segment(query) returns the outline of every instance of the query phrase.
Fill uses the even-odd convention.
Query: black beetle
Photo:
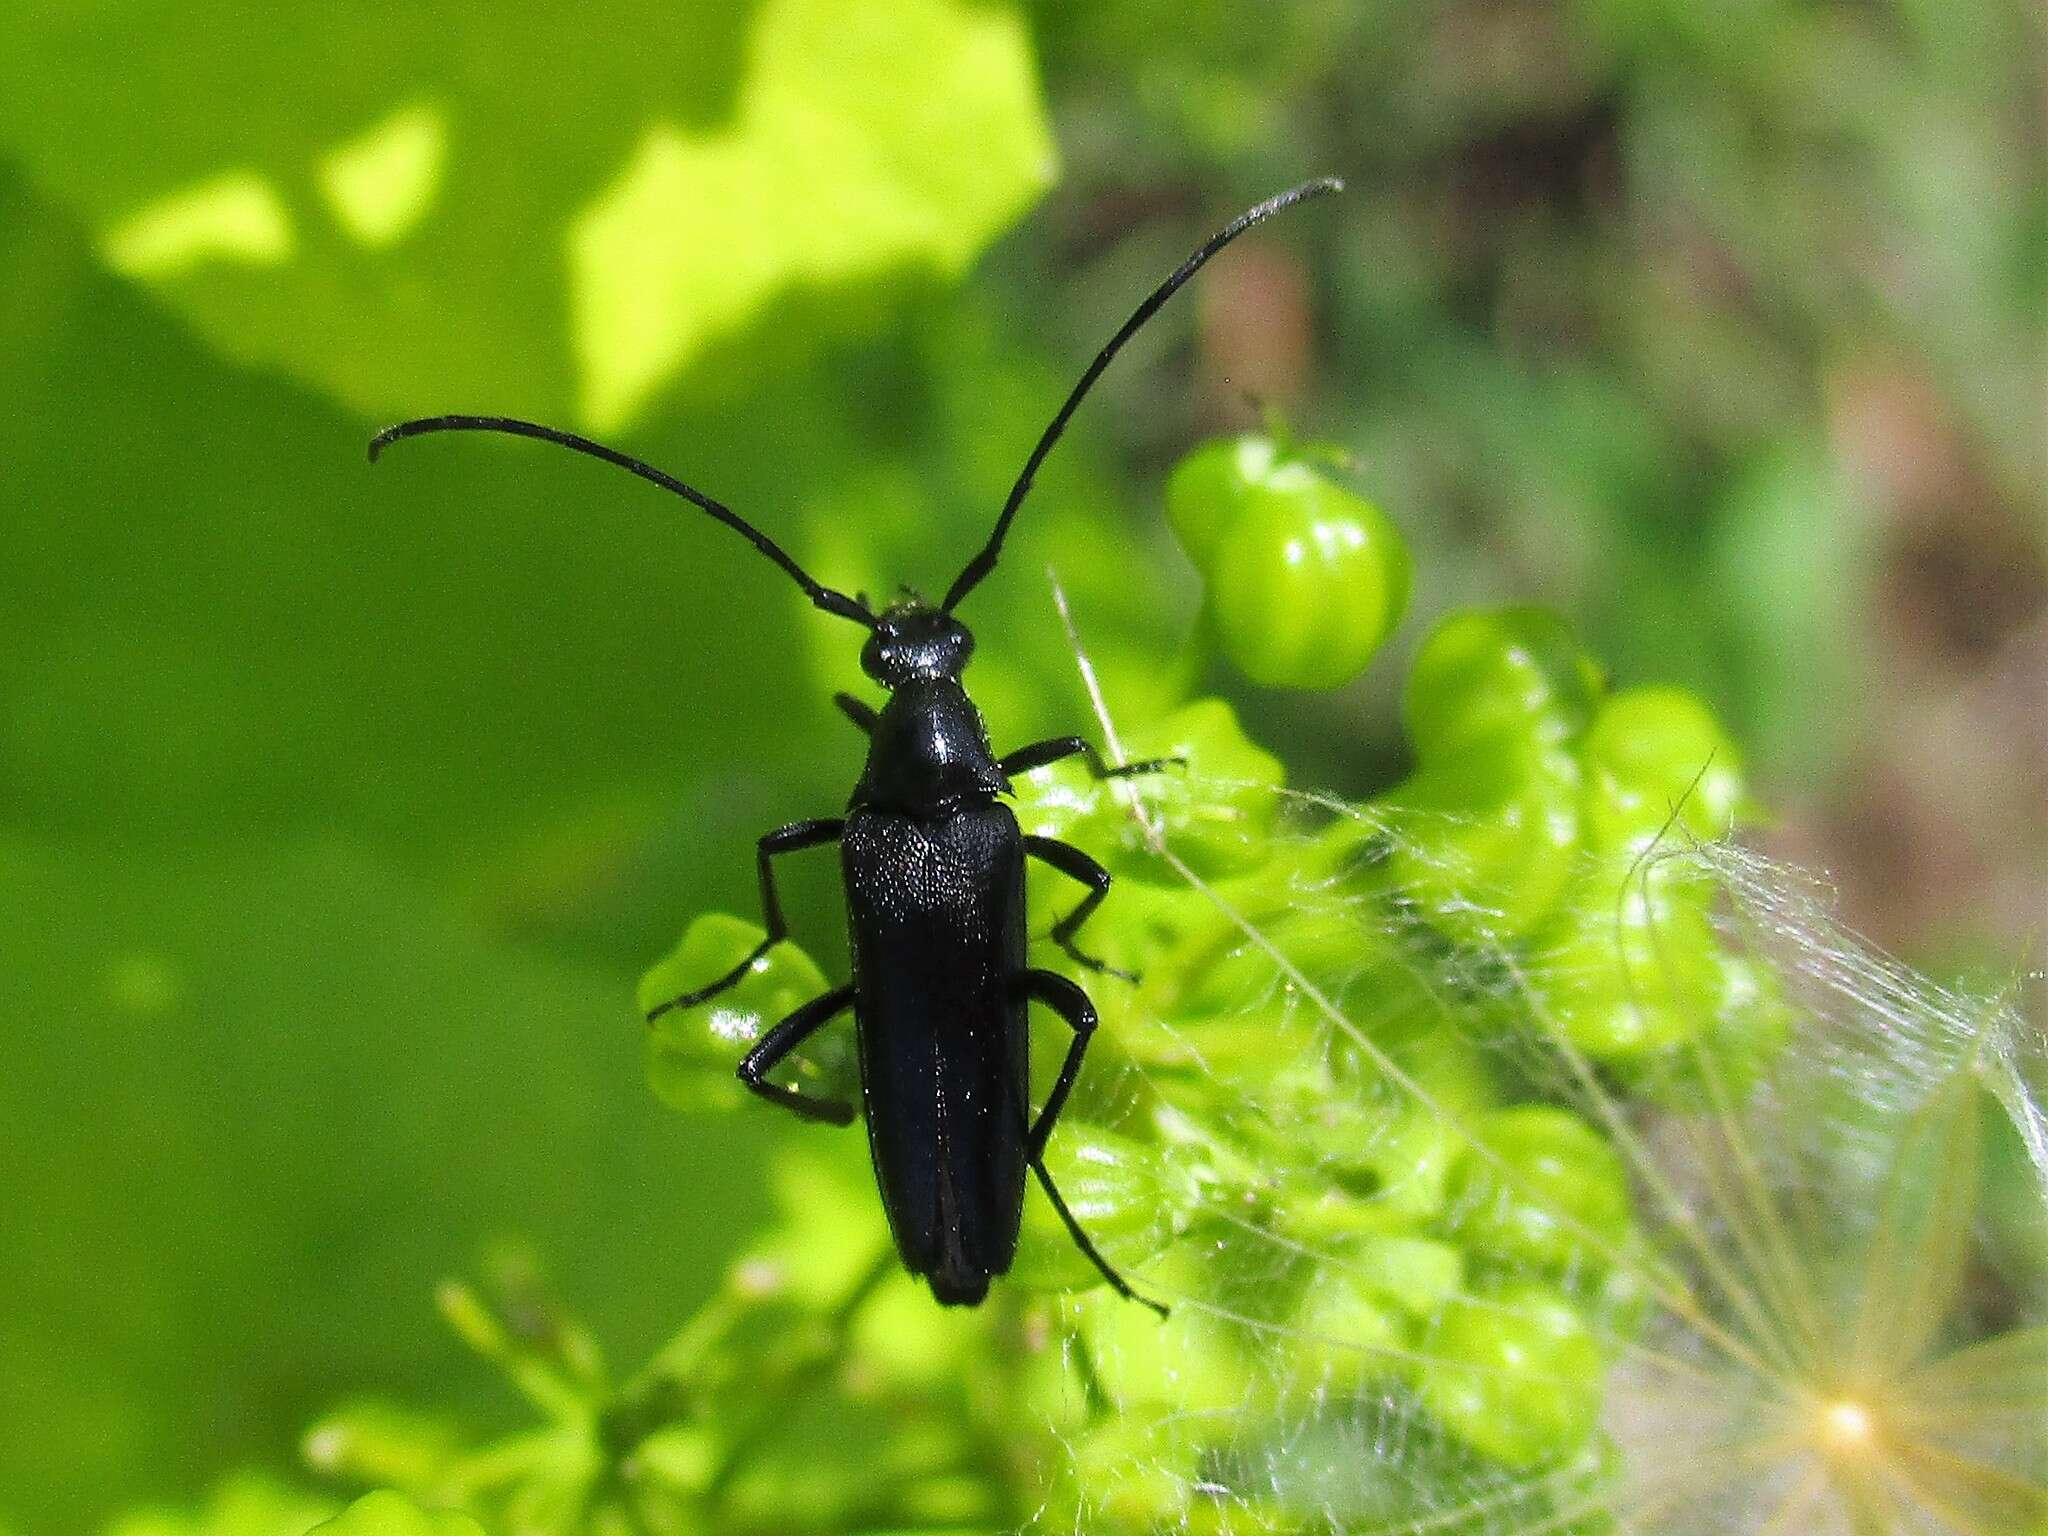
[[[1126,341],[1211,257],[1252,225],[1298,202],[1342,187],[1325,177],[1258,203],[1213,236],[1143,301],[1089,365],[1028,456],[988,538],[935,608],[913,595],[881,612],[815,581],[780,546],[719,502],[644,462],[574,434],[512,418],[455,414],[409,421],[381,431],[368,447],[372,461],[391,442],[431,432],[477,430],[533,437],[601,458],[676,494],[737,531],[799,584],[815,606],[870,629],[861,667],[891,695],[881,711],[843,693],[834,701],[870,739],[866,766],[844,817],[793,822],[759,839],[757,865],[766,936],[750,955],[720,979],[658,1007],[648,1017],[703,1002],[735,984],[787,933],[771,865],[776,856],[839,841],[852,944],[853,981],[806,1003],[767,1032],[737,1066],[750,1090],[807,1118],[849,1125],[854,1106],[771,1083],[766,1075],[806,1038],[843,1011],[854,1011],[871,1156],[890,1227],[902,1261],[943,1304],[977,1304],[1011,1264],[1018,1244],[1027,1166],[1079,1248],[1118,1292],[1165,1315],[1165,1307],[1137,1295],[1096,1249],[1061,1197],[1043,1161],[1043,1147],[1073,1086],[1098,1018],[1084,991],[1059,973],[1027,966],[1024,859],[1034,856],[1088,888],[1050,935],[1075,962],[1100,973],[1109,968],[1077,948],[1073,938],[1108,893],[1111,875],[1086,852],[1058,840],[1024,835],[1005,803],[1013,776],[1079,754],[1099,779],[1157,770],[1160,760],[1110,768],[1082,737],[1054,738],[996,757],[981,716],[959,680],[975,642],[952,611],[994,568],[1010,524],[1075,409]],[[1054,1084],[1034,1118],[1029,1111],[1027,1004],[1035,999],[1061,1016],[1075,1035]]]

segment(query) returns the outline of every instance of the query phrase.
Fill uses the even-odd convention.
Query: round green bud
[[[1603,871],[1574,884],[1556,919],[1534,942],[1528,973],[1540,1024],[1599,1061],[1645,1058],[1697,1041],[1716,1021],[1729,980],[1710,917],[1711,887],[1675,865]]]
[[[1700,699],[1680,689],[1644,687],[1617,692],[1602,704],[1584,741],[1587,837],[1596,851],[1634,854],[1668,828],[1704,841],[1727,835],[1746,808],[1741,761],[1732,743]]]
[[[1319,1271],[1304,1292],[1286,1340],[1289,1362],[1286,1385],[1293,1394],[1320,1393],[1335,1388],[1349,1394],[1364,1383],[1399,1376],[1402,1362],[1413,1350],[1413,1326],[1395,1305],[1345,1268],[1333,1266]]]
[[[1587,1122],[1567,1110],[1547,1105],[1524,1105],[1484,1114],[1474,1127],[1480,1145],[1467,1149],[1461,1160],[1454,1208],[1459,1212],[1456,1234],[1476,1252],[1497,1260],[1560,1271],[1586,1262],[1607,1263],[1622,1251],[1633,1229],[1626,1173],[1615,1148]]]
[[[1531,931],[1555,908],[1576,866],[1581,827],[1580,769],[1574,755],[1564,749],[1491,751],[1475,747],[1471,754],[1424,762],[1418,771],[1376,803],[1391,833],[1384,873],[1392,894],[1412,904],[1419,916],[1452,940],[1475,945],[1495,944]]]
[[[1300,453],[1260,434],[1205,444],[1183,459],[1168,483],[1168,520],[1207,582],[1209,611],[1224,654],[1251,679],[1268,687],[1326,689],[1344,684],[1363,670],[1402,617],[1412,582],[1411,559],[1398,531],[1378,508],[1330,478],[1313,462],[1314,450]]]
[[[734,1076],[740,1058],[771,1028],[799,1006],[828,990],[823,974],[802,950],[787,940],[771,949],[732,987],[695,1007],[669,1009],[654,1021],[647,1034],[646,1069],[652,1090],[670,1107],[682,1110],[732,1110],[756,1100]],[[720,978],[745,959],[766,934],[760,926],[719,912],[694,919],[675,949],[642,977],[637,994],[645,1013]],[[851,1031],[821,1030],[787,1058],[779,1075],[807,1093],[858,1100],[858,1069]]]
[[[1555,747],[1573,743],[1586,728],[1602,688],[1601,672],[1580,647],[1567,622],[1545,609],[1518,607],[1457,612],[1444,619],[1424,642],[1412,666],[1404,697],[1405,724],[1416,758],[1425,764],[1447,758]]]
[[[1744,1101],[1789,1043],[1796,1017],[1772,970],[1743,955],[1722,953],[1719,958],[1721,987],[1718,1004],[1706,1029],[1696,1038],[1660,1054],[1616,1058],[1608,1064],[1631,1093],[1661,1105],[1693,1112],[1721,1110]]]
[[[1238,437],[1211,439],[1184,456],[1170,475],[1165,493],[1168,524],[1194,564],[1206,573],[1213,562],[1222,539],[1240,515],[1253,488],[1265,484],[1283,458],[1274,439],[1257,433]]]
[[[1410,1235],[1393,1234],[1377,1236],[1347,1247],[1342,1256],[1343,1269],[1366,1293],[1387,1302],[1409,1318],[1428,1321],[1459,1292],[1465,1282],[1465,1260],[1460,1250],[1443,1241]]]
[[[1406,546],[1382,512],[1304,465],[1289,465],[1254,495],[1222,540],[1207,574],[1210,609],[1223,652],[1251,680],[1269,688],[1333,689],[1350,681],[1366,668],[1404,614],[1412,579]]]
[[[1448,1200],[1451,1177],[1463,1142],[1449,1123],[1433,1111],[1409,1103],[1392,1111],[1375,1131],[1370,1141],[1353,1156],[1349,1185],[1361,1192],[1361,1214],[1383,1231],[1406,1230],[1442,1212]]]
[[[1596,1339],[1569,1302],[1553,1290],[1530,1283],[1514,1283],[1454,1302],[1444,1309],[1422,1345],[1428,1359],[1415,1369],[1415,1386],[1422,1403],[1448,1432],[1482,1455],[1516,1470],[1560,1462],[1585,1446],[1597,1425],[1602,1387],[1602,1355]]]

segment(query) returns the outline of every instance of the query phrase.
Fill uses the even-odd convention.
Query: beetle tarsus
[[[764,834],[757,842],[757,870],[765,936],[741,962],[713,982],[666,1002],[646,1015],[650,1024],[669,1011],[697,1006],[734,986],[788,934],[787,925],[781,909],[772,863],[776,857],[838,840],[844,832],[843,818],[818,818],[791,823]]]
[[[1087,894],[1071,913],[1055,923],[1048,936],[1076,963],[1093,972],[1113,976],[1135,985],[1139,978],[1136,973],[1113,966],[1079,949],[1073,938],[1107,896],[1113,879],[1105,867],[1080,849],[1056,839],[1029,834],[1022,839],[1026,853],[1089,888]]]
[[[680,995],[651,1009],[645,1017],[650,1025],[670,1011],[695,1007],[736,985],[767,953],[781,939],[780,935],[771,935],[760,943],[734,968],[708,985]]]
[[[1052,937],[1066,955],[1077,964],[1095,974],[1111,977],[1132,985],[1138,984],[1142,978],[1138,972],[1115,966],[1078,948],[1069,938],[1062,938],[1056,931]]]
[[[1118,1294],[1151,1310],[1164,1322],[1170,1315],[1170,1307],[1144,1295],[1133,1288],[1099,1251],[1066,1204],[1043,1161],[1042,1155],[1034,1153],[1030,1159],[1030,1166],[1036,1175],[1043,1190],[1076,1246]]]

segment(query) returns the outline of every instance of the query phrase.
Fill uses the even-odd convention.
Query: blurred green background
[[[78,1531],[138,1498],[188,1495],[240,1462],[286,1463],[309,1416],[357,1388],[462,1399],[485,1385],[432,1315],[431,1284],[501,1240],[529,1244],[622,1358],[636,1358],[702,1294],[759,1198],[770,1122],[680,1123],[641,1087],[632,979],[707,904],[748,905],[754,835],[842,803],[859,744],[826,701],[855,676],[853,643],[735,540],[602,467],[527,445],[440,441],[364,465],[368,432],[398,416],[459,409],[526,413],[608,435],[752,514],[839,586],[940,585],[969,553],[1062,390],[1138,296],[1223,216],[1310,173],[1342,173],[1353,189],[1244,241],[1118,365],[1047,472],[999,578],[976,597],[976,690],[1002,743],[1087,723],[1042,573],[1055,563],[1119,705],[1140,715],[1192,625],[1198,596],[1158,511],[1165,470],[1192,442],[1273,409],[1341,447],[1416,548],[1420,587],[1405,643],[1452,602],[1536,599],[1573,616],[1620,677],[1697,687],[1748,744],[1781,848],[1834,874],[1852,923],[1927,964],[2017,969],[2048,909],[2048,162],[2041,13],[2017,0],[1489,0],[1485,3],[1015,6],[954,0],[461,7],[14,4],[0,49],[0,1454],[0,1524]],[[1397,657],[1338,695],[1275,696],[1214,676],[1303,782],[1360,793],[1398,774]],[[831,931],[829,860],[798,877],[800,925]]]

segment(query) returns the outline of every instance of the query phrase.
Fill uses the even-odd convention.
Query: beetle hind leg
[[[1040,1154],[1034,1152],[1028,1161],[1043,1190],[1076,1246],[1118,1294],[1151,1310],[1163,1320],[1170,1315],[1170,1309],[1164,1304],[1144,1295],[1133,1288],[1097,1249],[1059,1192]]]
[[[827,1022],[853,1005],[856,990],[848,984],[808,1001],[768,1031],[741,1060],[735,1072],[743,1084],[754,1093],[805,1118],[840,1126],[850,1125],[855,1117],[854,1107],[844,1100],[828,1099],[769,1082],[765,1075]]]
[[[1077,1078],[1088,1042],[1099,1025],[1095,1009],[1083,990],[1065,977],[1049,971],[1029,970],[1017,977],[1017,984],[1027,996],[1049,1006],[1074,1030],[1074,1037],[1055,1082],[1035,1120],[1031,1120],[1023,1103],[1018,1104],[1019,1117],[1028,1124],[1025,1139],[1025,1158],[1076,1246],[1118,1294],[1144,1305],[1164,1318],[1169,1309],[1135,1291],[1102,1255],[1065,1202],[1044,1163],[1043,1150]]]

